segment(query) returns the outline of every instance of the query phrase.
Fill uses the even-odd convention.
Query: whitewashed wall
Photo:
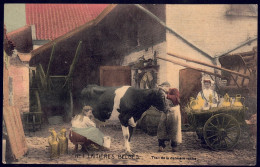
[[[226,11],[231,7],[228,5],[166,5],[166,24],[178,33],[188,40],[193,43],[207,53],[213,56],[218,55],[228,50],[233,48],[250,37],[256,37],[257,33],[257,17],[250,17],[240,16],[236,17],[226,16]],[[167,52],[171,52],[179,55],[189,57],[193,59],[203,61],[207,63],[211,63],[210,59],[203,56],[203,55],[186,44],[181,40],[177,38],[172,34],[168,32],[166,36],[167,46]],[[179,70],[185,67],[175,65],[171,63],[167,63],[167,77],[169,82],[175,87],[179,88]],[[253,43],[233,52],[234,53],[242,52],[247,51],[251,51],[254,46],[256,46],[256,42]],[[190,65],[201,68],[202,66],[193,63],[189,63]],[[182,62],[186,62],[169,56],[167,57]],[[203,66],[203,69],[207,69],[206,67]],[[207,68],[210,70],[213,68]]]
[[[149,47],[147,51],[145,49],[140,51],[133,52],[128,55],[124,57],[124,60],[122,65],[125,66],[130,65],[128,64],[134,62],[138,61],[138,59],[144,55],[144,57],[146,60],[150,58],[154,59],[154,51],[156,51],[158,56],[162,57],[166,55],[166,42],[162,42],[162,43],[157,44],[153,46]],[[158,83],[162,83],[162,82],[166,81],[167,78],[166,73],[167,69],[166,66],[166,62],[164,61],[158,60],[158,64],[160,67],[158,73]],[[134,73],[134,72],[132,69],[132,78]],[[132,79],[132,83],[134,83],[133,78]]]

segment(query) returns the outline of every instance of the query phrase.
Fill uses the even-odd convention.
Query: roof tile
[[[96,18],[109,4],[26,4],[26,21],[28,25],[35,25],[36,33],[36,39],[41,40],[52,40],[67,33],[68,32]]]

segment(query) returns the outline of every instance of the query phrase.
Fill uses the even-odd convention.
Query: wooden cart
[[[197,134],[199,139],[204,140],[208,146],[212,149],[217,150],[221,150],[232,149],[238,142],[240,137],[240,133],[241,129],[240,126],[245,124],[245,113],[247,109],[245,106],[241,107],[235,107],[218,107],[207,110],[193,110],[189,107],[186,107],[186,111],[188,116],[188,121],[192,128]]]

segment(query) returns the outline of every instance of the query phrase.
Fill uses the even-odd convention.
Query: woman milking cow
[[[106,145],[105,141],[108,137],[103,134],[96,126],[92,112],[92,107],[90,106],[84,106],[80,114],[76,115],[72,120],[71,122],[72,126],[69,137],[71,141],[75,146],[75,150],[77,153],[78,145],[79,143],[82,147],[82,150],[87,151],[90,146],[94,147],[96,149],[105,149],[105,147],[110,147]]]
[[[156,107],[158,110],[163,112],[160,123],[158,129],[158,135],[160,150],[162,151],[165,146],[164,142],[171,139],[172,147],[176,148],[177,144],[181,142],[181,127],[179,105],[179,93],[177,89],[170,89],[170,85],[165,83],[154,89],[137,89],[130,86],[114,87],[105,87],[94,85],[89,85],[81,91],[81,98],[84,105],[89,105],[92,107],[95,118],[99,120],[104,122],[110,118],[113,112],[119,113],[118,118],[122,128],[123,135],[123,139],[125,144],[125,150],[126,154],[134,154],[131,150],[130,144],[130,140],[133,132],[133,128],[136,127],[136,122],[141,118],[142,114],[152,106]]]

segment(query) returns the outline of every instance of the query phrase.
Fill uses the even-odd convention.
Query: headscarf
[[[178,89],[174,88],[172,88],[171,90],[170,88],[169,95],[168,93],[167,98],[171,100],[172,101],[174,105],[176,105],[180,104],[180,96],[179,98],[180,95]]]

